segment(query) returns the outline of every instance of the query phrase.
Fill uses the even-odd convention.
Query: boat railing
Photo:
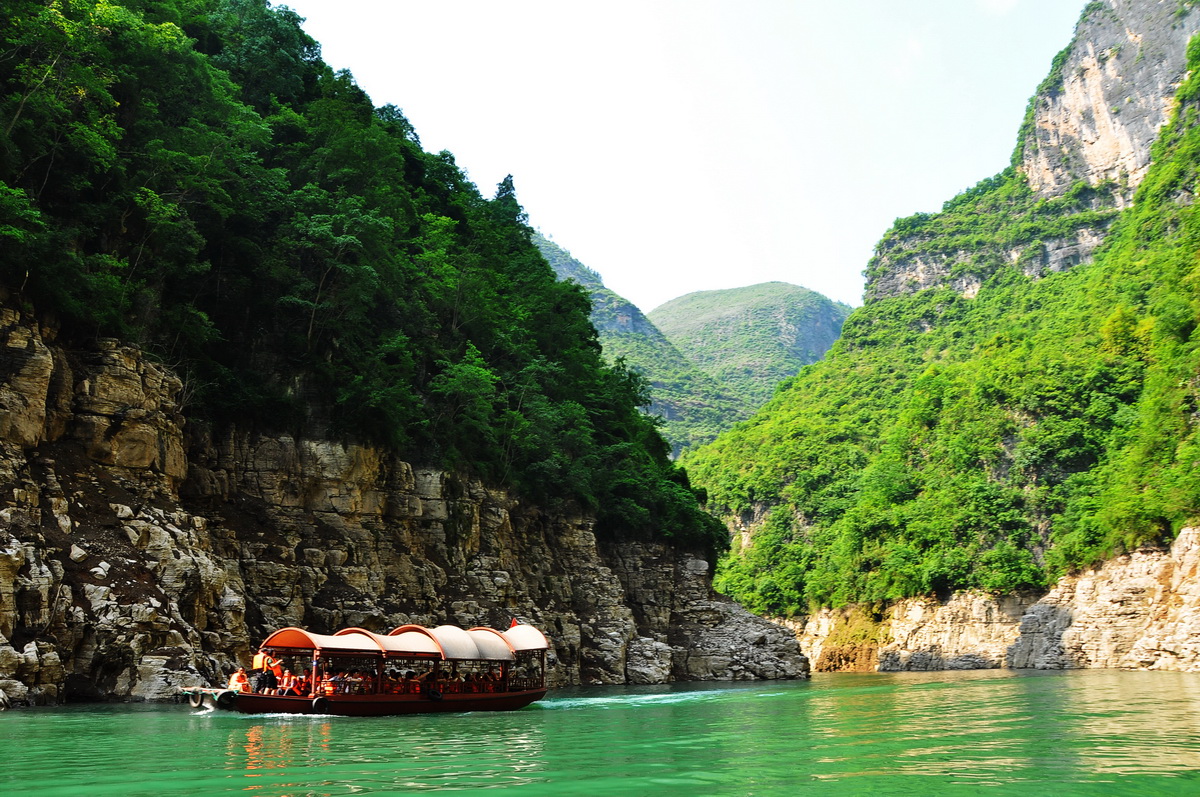
[[[513,677],[509,679],[509,691],[522,691],[542,688],[544,684],[542,679],[538,678],[523,678]]]

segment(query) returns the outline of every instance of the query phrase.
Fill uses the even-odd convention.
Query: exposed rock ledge
[[[1000,668],[1066,669],[1071,668],[1120,668],[1200,672],[1200,528],[1184,528],[1169,551],[1143,550],[1113,559],[1097,569],[1061,579],[1047,595],[997,597],[963,592],[942,603],[933,599],[901,600],[875,615],[863,607],[823,611],[795,629],[816,670],[922,670]]]
[[[352,624],[381,630],[405,623],[506,626],[513,615],[544,628],[554,645],[551,685],[805,677],[809,669],[792,635],[712,593],[708,563],[696,553],[641,541],[597,541],[588,518],[551,515],[477,482],[407,464],[373,448],[233,432],[216,440],[197,435],[186,444],[176,376],[112,340],[92,351],[67,354],[53,343],[53,333],[0,306],[0,704],[83,698],[161,699],[171,696],[179,685],[222,680],[235,662],[246,663],[253,648],[272,628],[299,624],[321,632]]]

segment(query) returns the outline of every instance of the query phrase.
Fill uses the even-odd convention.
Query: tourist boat
[[[514,710],[528,705],[544,696],[548,640],[536,627],[526,624],[515,624],[503,632],[481,626],[467,630],[447,624],[433,628],[405,624],[384,635],[357,628],[347,628],[330,635],[316,634],[294,626],[273,632],[261,645],[259,655],[278,662],[277,669],[306,675],[299,693],[277,694],[197,687],[180,690],[195,708],[209,703],[217,708],[247,713],[283,713],[364,716],[418,713]]]

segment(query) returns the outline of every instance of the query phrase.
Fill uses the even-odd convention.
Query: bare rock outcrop
[[[1185,528],[1168,551],[1142,550],[1112,560],[1095,570],[1064,578],[1021,619],[1020,635],[1008,653],[1008,666],[1044,668],[1112,667],[1138,669],[1200,671],[1200,529]]]
[[[1034,100],[1033,119],[1023,141],[1022,169],[1031,188],[1041,196],[1057,196],[1081,180],[1096,185],[1108,181],[1118,185],[1118,204],[1127,204],[1149,168],[1151,147],[1173,107],[1174,96],[1186,72],[1186,48],[1191,36],[1197,32],[1199,15],[1186,4],[1148,0],[1108,0],[1088,6],[1065,57]]]
[[[680,679],[801,677],[808,668],[792,636],[712,593],[708,563],[692,552],[635,540],[597,540],[589,517],[549,514],[478,482],[412,465],[376,448],[232,431],[185,436],[178,377],[114,340],[69,356],[55,345],[52,332],[11,310],[0,315],[0,689],[0,703],[56,702],[68,698],[166,699],[186,684],[219,682],[273,628],[296,624],[324,632],[351,625],[384,630],[406,623],[506,626],[514,616],[542,627],[554,643],[551,684],[654,683]]]
[[[1152,146],[1174,108],[1175,95],[1187,72],[1187,43],[1200,27],[1200,13],[1189,4],[1149,0],[1103,0],[1088,4],[1071,43],[1055,61],[1053,71],[1039,89],[1020,132],[1017,171],[1037,199],[1054,199],[1083,186],[1091,187],[1059,212],[1072,222],[1045,234],[987,241],[992,231],[964,238],[960,246],[948,232],[946,241],[916,223],[910,233],[885,238],[877,250],[866,289],[867,300],[899,296],[936,287],[947,287],[972,299],[988,276],[1001,268],[1014,268],[1034,279],[1092,261],[1118,211],[1128,206],[1150,167]]]
[[[868,632],[862,631],[862,610],[823,610],[802,625],[794,624],[802,648],[817,670],[929,670],[994,668],[1034,669],[1117,668],[1200,672],[1200,528],[1184,528],[1169,550],[1142,550],[1110,560],[1094,570],[1064,577],[1046,594],[996,597],[978,593],[960,593],[943,602],[929,597],[897,601],[877,617]]]

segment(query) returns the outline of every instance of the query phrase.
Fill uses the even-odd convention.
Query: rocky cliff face
[[[1118,210],[1128,206],[1150,165],[1152,144],[1173,110],[1175,94],[1185,75],[1187,43],[1200,27],[1200,13],[1189,4],[1159,0],[1101,0],[1087,5],[1074,37],[1033,99],[1028,118],[1021,128],[1017,161],[1017,174],[1040,200],[1058,198],[1083,184],[1093,189],[1061,216],[1076,216],[1065,232],[1019,237],[1013,241],[984,244],[966,239],[962,247],[922,232],[886,238],[877,251],[866,290],[868,301],[944,286],[973,298],[988,275],[1000,267],[1014,267],[1033,279],[1092,260]]]
[[[823,611],[796,629],[803,649],[818,670],[923,670],[1000,668],[1066,669],[1071,668],[1127,668],[1200,672],[1200,528],[1185,528],[1168,551],[1144,550],[1114,559],[1095,570],[1063,578],[1046,594],[997,597],[963,592],[944,602],[931,599],[901,600],[873,617],[860,608]]]
[[[1158,0],[1110,0],[1091,4],[1081,20],[1066,56],[1034,100],[1032,126],[1024,132],[1022,169],[1032,190],[1046,197],[1061,194],[1081,179],[1093,185],[1110,180],[1121,187],[1117,194],[1120,204],[1127,204],[1149,168],[1151,147],[1161,126],[1167,121],[1176,91],[1185,74],[1187,43],[1197,30],[1197,15],[1188,4]]]
[[[325,632],[351,625],[384,630],[404,623],[506,626],[513,616],[539,625],[555,645],[551,684],[655,683],[678,679],[794,678],[808,673],[792,635],[713,595],[707,562],[696,554],[649,542],[597,541],[588,518],[546,514],[488,486],[400,461],[374,448],[231,431],[220,436],[185,430],[180,380],[136,351],[108,340],[94,350],[67,352],[55,344],[54,332],[7,308],[0,311],[0,703],[55,701],[68,698],[165,699],[183,684],[220,681],[271,629],[294,624]]]
[[[891,242],[877,251],[878,257],[887,264],[870,279],[865,295],[871,300],[908,294],[935,287],[947,287],[968,298],[975,298],[992,267],[1001,265],[1016,268],[1032,279],[1039,279],[1047,274],[1064,271],[1079,264],[1091,262],[1095,252],[1104,241],[1110,224],[1115,218],[1115,213],[1106,214],[1094,224],[1080,227],[1067,235],[1051,237],[985,252],[992,265],[962,273],[962,266],[977,259],[981,252],[977,249],[955,248],[942,251],[920,251],[930,239],[918,237]]]

